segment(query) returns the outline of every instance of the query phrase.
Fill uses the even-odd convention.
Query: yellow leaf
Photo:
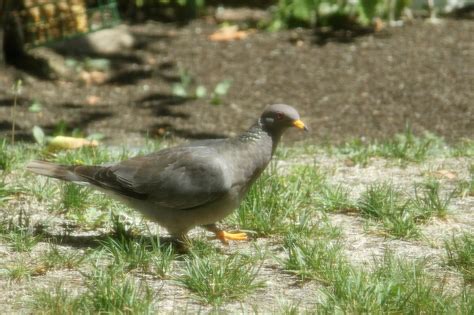
[[[77,149],[83,147],[94,147],[98,146],[98,142],[95,140],[89,140],[82,138],[78,138],[63,136],[55,136],[49,143],[48,148],[51,149],[56,150],[67,149],[65,150],[72,149]]]

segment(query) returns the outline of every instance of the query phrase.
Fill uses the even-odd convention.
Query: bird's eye
[[[276,117],[278,120],[282,120],[283,118],[283,114],[281,112],[277,112],[279,113],[276,113]]]

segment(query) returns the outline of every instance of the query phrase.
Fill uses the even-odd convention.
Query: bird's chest
[[[260,150],[252,150],[244,151],[244,154],[238,158],[238,163],[235,163],[232,171],[233,177],[232,194],[237,196],[239,203],[244,198],[251,185],[255,182],[265,169],[271,160],[271,150],[265,150],[265,148],[257,148]]]

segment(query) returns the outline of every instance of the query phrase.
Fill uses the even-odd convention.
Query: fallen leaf
[[[457,175],[454,173],[448,170],[439,170],[434,172],[433,171],[433,175],[438,178],[445,178],[451,180],[453,180],[457,178]]]
[[[99,71],[91,71],[90,74],[91,80],[93,84],[103,84],[107,79],[108,78],[106,73]]]
[[[51,139],[49,143],[48,148],[52,150],[71,149],[77,149],[83,147],[95,147],[99,145],[98,141],[94,140],[89,140],[82,138],[78,138],[63,136],[57,136],[52,139]]]
[[[382,19],[378,18],[375,18],[374,23],[374,30],[375,32],[379,32],[381,31],[385,28],[385,24]]]
[[[218,30],[209,36],[209,40],[214,41],[229,41],[240,40],[245,39],[248,35],[249,33],[245,31],[239,31],[237,26],[227,26],[229,27],[224,27]]]
[[[93,106],[93,105],[97,105],[99,103],[100,99],[100,97],[93,95],[89,95],[91,96],[87,96],[86,100],[87,104]]]
[[[103,72],[93,70],[95,71],[82,71],[80,74],[80,79],[88,86],[95,84],[103,84],[108,78],[107,74]]]

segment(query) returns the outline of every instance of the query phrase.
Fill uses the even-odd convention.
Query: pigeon
[[[275,104],[267,107],[256,122],[246,131],[234,137],[223,139],[200,140],[174,147],[167,148],[147,155],[134,157],[111,165],[101,166],[89,165],[61,165],[45,161],[35,160],[28,163],[27,169],[34,173],[79,184],[86,184],[115,198],[141,213],[149,219],[166,228],[170,235],[181,242],[188,241],[187,234],[195,226],[200,226],[214,233],[222,243],[227,244],[229,240],[241,241],[247,239],[246,233],[239,232],[231,233],[219,228],[216,223],[231,214],[239,205],[251,187],[270,162],[284,131],[291,127],[307,131],[308,129],[302,121],[298,113],[293,107],[283,104]]]

